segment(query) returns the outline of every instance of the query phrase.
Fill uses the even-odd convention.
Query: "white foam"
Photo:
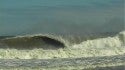
[[[89,47],[94,48],[104,48],[109,47],[107,48],[112,47],[120,47],[125,45],[125,31],[120,32],[118,35],[117,35],[113,37],[101,38],[92,40],[88,40],[81,43],[80,44],[76,44],[71,47],[76,48],[84,48],[82,47],[87,48],[91,48]]]

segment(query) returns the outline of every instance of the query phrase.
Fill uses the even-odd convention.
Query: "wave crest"
[[[22,49],[20,48],[25,49],[41,48],[46,49],[53,49],[66,48],[64,47],[71,48],[96,48],[117,47],[125,46],[125,31],[123,31],[118,34],[114,36],[111,36],[103,38],[101,37],[94,39],[94,37],[92,37],[92,39],[83,40],[86,38],[78,37],[70,36],[69,38],[68,36],[66,37],[57,35],[43,34],[29,35],[21,36],[11,37],[5,38],[0,40],[1,45],[0,47],[5,48],[13,48]]]

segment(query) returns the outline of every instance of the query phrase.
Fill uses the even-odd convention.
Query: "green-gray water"
[[[115,69],[122,70],[124,69],[125,61],[124,57],[125,51],[125,28],[124,30],[125,25],[124,20],[125,20],[124,15],[124,5],[125,1],[123,0],[0,0],[0,68],[6,69],[4,67],[8,68],[10,70],[27,70],[31,70],[32,67],[36,67],[36,70],[46,69],[51,70],[52,68],[57,70],[61,68],[64,69],[85,69],[89,70],[93,69],[98,70],[102,69],[103,70],[113,70]],[[45,68],[41,68],[40,65],[43,66],[38,62],[46,61],[50,61],[50,64],[45,66]],[[11,67],[15,64],[16,65],[22,66],[21,68],[17,66],[17,68],[9,68],[7,67]],[[32,60],[37,63],[35,64],[37,65],[32,64]],[[23,61],[21,65],[21,60],[24,60],[24,64]],[[25,62],[25,59],[29,59],[27,60]],[[54,66],[55,65],[53,63],[58,64]],[[11,59],[13,60],[8,60]],[[71,62],[66,62],[69,61]]]
[[[124,0],[104,0],[106,1],[100,0],[77,0],[79,1],[74,0],[70,1],[71,0],[62,0],[64,1],[58,0],[52,0],[54,1],[46,0],[20,0],[22,1],[16,0],[0,0],[0,36],[7,35],[23,35],[28,34],[49,33],[63,35],[61,34],[70,35],[84,35],[91,34],[96,33],[94,34],[109,32],[107,33],[114,32],[112,33],[117,32],[117,33],[123,30],[124,30]]]

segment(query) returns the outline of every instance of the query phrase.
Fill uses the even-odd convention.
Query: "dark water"
[[[31,36],[17,37],[12,37],[8,36],[4,37],[6,36],[2,37],[1,36],[0,43],[0,48],[4,48],[4,49],[9,48],[22,49],[20,50],[26,49],[24,50],[29,49],[39,48],[48,49],[57,49],[67,47],[64,45],[66,44],[57,39],[55,39],[50,36],[51,37],[47,36],[44,36],[40,35],[42,36],[38,35],[40,36],[35,36],[29,37]]]
[[[60,0],[0,0],[0,35],[2,36],[7,35],[5,36],[11,35],[15,35],[32,34],[43,33],[62,34],[67,34],[71,35],[78,34],[76,35],[85,34],[101,33],[110,32],[119,32],[123,30],[124,30],[124,0],[81,0],[62,0],[64,1]]]

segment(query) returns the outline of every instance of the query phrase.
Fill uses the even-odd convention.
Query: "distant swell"
[[[31,49],[36,48],[51,49],[67,48],[99,48],[114,47],[118,47],[125,46],[125,31],[124,31],[120,32],[120,33],[113,36],[103,37],[95,36],[97,37],[89,37],[88,39],[86,38],[85,40],[85,37],[79,36],[78,37],[72,36],[66,36],[68,37],[63,36],[51,35],[47,34],[31,35],[20,36],[12,37],[2,37],[0,41],[0,47],[3,48],[8,48],[23,49]]]

